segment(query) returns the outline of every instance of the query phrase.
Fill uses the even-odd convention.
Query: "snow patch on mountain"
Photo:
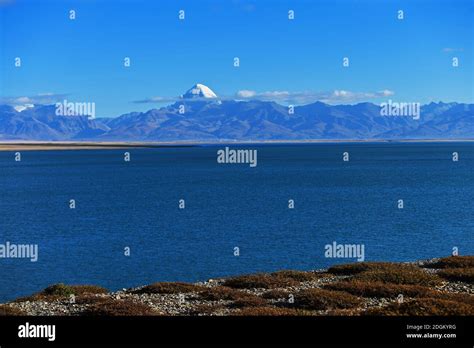
[[[21,112],[29,108],[34,108],[34,104],[25,104],[23,105],[18,105],[14,106],[14,108],[17,112]]]
[[[194,99],[198,98],[209,99],[216,99],[217,95],[208,87],[202,84],[198,83],[191,88],[184,94],[181,97],[184,99]]]

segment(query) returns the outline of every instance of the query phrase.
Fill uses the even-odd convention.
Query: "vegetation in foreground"
[[[98,286],[56,284],[28,297],[20,298],[10,303],[0,305],[0,316],[34,315],[138,316],[175,315],[197,316],[208,315],[258,316],[359,315],[372,315],[395,316],[412,315],[416,316],[431,315],[439,316],[450,315],[474,315],[474,256],[453,256],[424,262],[410,263],[368,262],[337,265],[323,271],[301,271],[287,270],[271,273],[244,275],[194,284],[175,282],[160,282],[137,288],[113,292]]]

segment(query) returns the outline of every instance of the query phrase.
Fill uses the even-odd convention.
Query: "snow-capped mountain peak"
[[[21,112],[29,108],[33,108],[34,106],[34,104],[25,104],[21,105],[18,105],[14,106],[14,108],[17,112]]]
[[[210,99],[216,99],[217,95],[208,87],[202,84],[197,84],[195,85],[190,89],[183,95],[182,96],[183,99],[193,99],[197,98]]]

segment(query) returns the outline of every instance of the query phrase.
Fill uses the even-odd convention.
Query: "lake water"
[[[13,152],[0,152],[0,243],[38,244],[39,260],[0,258],[0,302],[36,292],[53,283],[96,284],[113,290],[161,281],[197,281],[237,274],[285,269],[318,269],[337,263],[352,262],[356,259],[325,258],[325,245],[333,243],[364,244],[365,260],[408,261],[450,255],[453,247],[458,247],[460,254],[474,254],[474,143],[455,143],[371,144],[335,144],[250,146],[258,151],[258,165],[254,168],[241,164],[217,164],[215,152],[225,146],[142,149],[131,149],[131,162],[123,162],[123,150],[40,151],[22,152],[22,162],[15,162]],[[459,162],[452,162],[452,152],[459,152]],[[76,199],[76,209],[69,209],[69,199]],[[178,209],[179,199],[185,199],[185,209]],[[294,199],[295,209],[288,209],[288,199]],[[344,162],[341,155],[349,151],[350,161]],[[398,199],[404,199],[404,209],[398,209]],[[130,247],[131,256],[124,256],[124,247]],[[234,256],[235,247],[239,248],[240,256]]]

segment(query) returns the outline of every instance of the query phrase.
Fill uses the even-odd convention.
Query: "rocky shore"
[[[304,271],[284,271],[246,275],[194,283],[164,282],[112,292],[97,286],[56,284],[28,297],[18,299],[12,302],[0,305],[0,315],[57,316],[83,315],[110,316],[164,315],[168,316],[235,315],[245,316],[358,315],[474,315],[474,256],[454,256],[408,263],[366,262],[333,266],[326,270]]]

